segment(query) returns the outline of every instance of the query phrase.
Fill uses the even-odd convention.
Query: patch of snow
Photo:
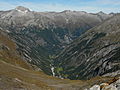
[[[75,51],[74,54],[75,54],[79,51]]]
[[[8,30],[5,31],[8,33],[10,33],[10,31]]]
[[[71,43],[70,42],[70,36],[69,38],[66,34],[64,37],[64,38],[67,44]]]
[[[67,18],[65,18],[67,24],[68,22],[69,24],[69,19]]]
[[[89,57],[87,60],[87,63],[90,59]]]
[[[25,53],[23,54],[27,57],[30,57]]]
[[[29,10],[25,10],[24,13],[27,13],[28,11]]]
[[[25,14],[26,13],[30,11],[27,10],[23,11],[18,9],[16,9],[17,11]]]
[[[30,62],[32,61],[31,57],[30,57],[25,53],[24,52],[25,57],[27,57]]]

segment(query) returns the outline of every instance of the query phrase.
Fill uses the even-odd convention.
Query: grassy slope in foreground
[[[80,90],[91,87],[92,85],[97,84],[101,84],[99,83],[105,82],[111,79],[112,78],[105,78],[97,77],[93,79],[87,81],[73,80],[69,80],[65,79],[63,80],[56,78],[45,75],[43,72],[40,72],[29,70],[19,67],[9,64],[5,62],[0,59],[0,89],[4,90],[7,89],[11,90],[16,89],[23,89],[34,90],[32,89],[37,90],[55,90],[59,89],[66,90],[66,89],[71,90],[75,89],[76,90],[80,89]]]

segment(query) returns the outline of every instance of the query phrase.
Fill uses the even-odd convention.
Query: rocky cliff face
[[[12,10],[6,11],[1,11],[0,14],[0,27],[2,27],[9,35],[14,41],[17,45],[17,51],[29,62],[38,66],[48,74],[51,74],[51,65],[50,67],[51,62],[50,59],[52,58],[68,45],[70,43],[75,39],[81,35],[83,33],[89,29],[99,24],[105,20],[111,17],[112,15],[101,13],[103,14],[92,14],[84,12],[76,11],[71,11],[67,10],[62,12],[37,12],[31,11],[27,8],[19,6]]]
[[[120,74],[120,37],[119,39],[120,33],[120,14],[116,15],[112,18],[106,21],[100,25],[91,29],[84,34],[79,38],[69,45],[69,47],[67,48],[57,57],[55,62],[56,66],[56,72],[58,76],[61,75],[61,77],[73,79],[88,79],[97,76],[115,76]],[[61,68],[61,70],[58,70],[58,68]]]

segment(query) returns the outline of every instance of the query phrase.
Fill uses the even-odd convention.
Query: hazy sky
[[[0,10],[7,10],[15,8],[17,6],[24,6],[32,10],[37,11],[56,11],[71,10],[82,11],[93,12],[97,12],[102,11],[107,13],[114,12],[120,12],[120,0],[0,0]]]

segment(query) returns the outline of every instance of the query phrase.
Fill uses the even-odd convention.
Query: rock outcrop
[[[106,83],[103,83],[99,85],[95,85],[88,90],[120,90],[120,78],[116,79],[115,78],[111,80]]]

